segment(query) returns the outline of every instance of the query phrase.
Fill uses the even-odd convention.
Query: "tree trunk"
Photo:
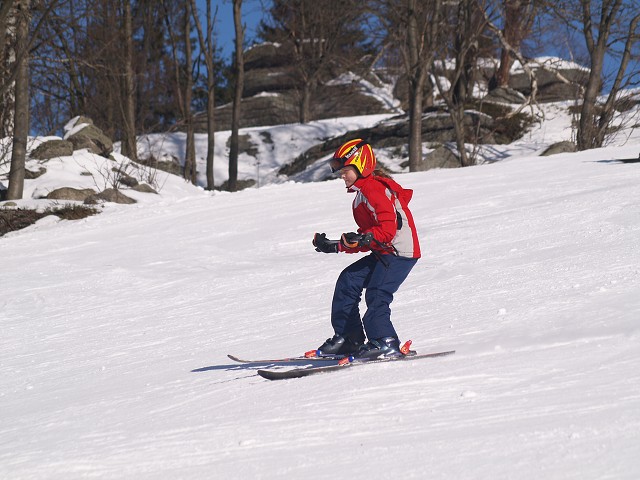
[[[399,25],[399,34],[403,42],[403,58],[408,79],[409,95],[409,171],[418,171],[423,169],[422,146],[422,119],[425,96],[425,89],[429,84],[429,73],[433,62],[442,12],[442,5],[440,0],[407,0],[403,7],[403,13],[400,18]],[[432,101],[431,93],[427,93],[427,100]]]
[[[28,41],[30,14],[30,0],[19,0],[17,4],[16,21],[16,64],[17,72],[15,86],[15,117],[12,154],[7,195],[7,199],[21,199],[23,195],[25,172],[26,148],[29,130],[29,68]]]
[[[503,0],[504,10],[504,26],[502,31],[505,41],[513,48],[519,50],[523,40],[529,35],[536,13],[535,2],[532,0]],[[513,57],[509,49],[502,47],[500,58],[500,64],[490,82],[490,88],[493,89],[499,87],[508,87],[510,76],[510,70],[513,63]]]
[[[228,190],[232,192],[237,191],[238,160],[239,150],[239,127],[241,111],[241,103],[244,80],[244,61],[243,54],[244,30],[241,21],[241,16],[242,0],[233,0],[234,23],[235,29],[235,60],[234,64],[235,76],[235,86],[233,103],[232,118],[229,161],[229,173]]]
[[[207,190],[213,190],[215,186],[214,181],[215,128],[215,75],[214,56],[215,48],[212,37],[213,27],[215,23],[215,17],[212,18],[211,11],[211,0],[206,0],[207,30],[206,39],[198,16],[195,0],[190,0],[192,12],[198,35],[201,50],[204,55],[207,68],[207,151],[206,168]]]
[[[454,102],[463,106],[462,110],[471,96],[475,82],[474,74],[476,67],[480,40],[485,23],[484,17],[474,0],[469,0],[461,3],[458,10],[458,24],[457,33],[454,41],[456,66],[455,81],[452,90]]]
[[[462,167],[470,166],[476,163],[471,159],[470,159],[466,149],[465,140],[466,136],[465,119],[464,105],[460,103],[454,103],[449,105],[456,141],[456,146],[458,150],[458,154],[460,159],[460,163]]]
[[[124,0],[124,36],[125,54],[124,65],[125,69],[124,78],[124,110],[123,115],[124,119],[123,132],[123,154],[133,160],[137,162],[137,147],[135,117],[135,74],[133,66],[133,36],[130,0]]]
[[[207,150],[206,167],[207,189],[212,191],[215,187],[214,165],[215,147],[215,82],[212,77],[209,76],[207,98]]]
[[[215,20],[211,15],[211,0],[207,0],[207,45],[205,48],[205,55],[207,67],[207,156],[206,165],[207,187],[209,190],[213,190],[215,186],[214,181],[214,166],[215,144],[215,77],[214,58],[215,47],[212,34]]]
[[[312,85],[306,81],[302,87],[300,102],[300,114],[299,119],[300,123],[305,124],[309,121],[311,117],[310,112],[310,106]]]
[[[495,73],[495,79],[492,83],[491,87],[495,88],[502,87],[508,87],[510,76],[510,70],[513,63],[510,53],[506,48],[502,48],[500,58],[500,62],[498,67]]]
[[[195,138],[192,109],[191,109],[193,81],[191,70],[192,58],[191,29],[191,17],[189,3],[187,1],[186,6],[184,30],[185,52],[185,75],[184,98],[184,106],[186,133],[185,167],[184,178],[188,180],[195,185],[197,181],[197,173],[195,153]]]
[[[577,147],[580,151],[594,148],[598,146],[595,142],[597,131],[597,119],[596,102],[602,87],[602,83],[600,78],[603,65],[603,55],[592,55],[591,62],[591,68],[585,91],[581,110],[577,135]]]
[[[416,82],[410,81],[409,132],[409,140],[408,144],[409,152],[409,168],[411,172],[422,170],[422,165],[423,161],[422,154],[422,126],[423,104],[423,92],[424,86],[418,85],[425,82]]]
[[[420,52],[419,45],[420,41],[416,13],[416,0],[408,0],[408,38],[409,65],[410,69],[409,76],[409,100],[410,104],[409,143],[409,168],[411,172],[417,171],[421,169],[422,161],[422,127],[423,97],[424,81],[426,77],[426,69],[424,64],[424,60],[420,58]]]
[[[15,108],[15,78],[12,77],[8,60],[12,53],[7,53],[7,48],[13,48],[15,53],[15,9],[12,1],[3,1],[0,2],[0,138],[8,137],[13,135]],[[9,46],[12,42],[13,47]]]

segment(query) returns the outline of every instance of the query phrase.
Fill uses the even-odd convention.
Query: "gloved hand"
[[[365,234],[360,234],[353,232],[343,233],[340,241],[343,247],[351,249],[361,247],[368,247],[374,238],[373,234],[369,232]]]
[[[335,240],[331,240],[327,239],[325,233],[314,233],[313,243],[314,247],[316,247],[316,251],[326,253],[338,253],[338,247],[339,241]]]

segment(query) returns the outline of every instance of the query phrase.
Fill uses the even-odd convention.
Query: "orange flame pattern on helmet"
[[[372,147],[367,143],[361,139],[353,139],[343,144],[335,153],[333,159],[340,159],[343,163],[343,167],[351,165],[355,167],[361,176],[366,177],[372,174],[376,165],[376,159]]]

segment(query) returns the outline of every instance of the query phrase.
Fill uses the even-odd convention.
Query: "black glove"
[[[360,247],[369,247],[370,243],[374,238],[373,234],[369,232],[365,234],[360,234],[353,232],[343,233],[340,241],[342,245],[346,248],[352,249]]]
[[[313,243],[314,247],[316,247],[316,251],[326,253],[338,253],[338,247],[339,241],[335,240],[331,240],[327,239],[325,233],[314,233]]]

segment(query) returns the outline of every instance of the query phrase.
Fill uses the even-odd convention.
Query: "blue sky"
[[[230,59],[234,49],[235,33],[233,19],[232,0],[211,0],[212,10],[218,9],[216,26],[214,30],[219,47],[222,48],[224,59]],[[271,2],[267,0],[243,0],[242,13],[243,22],[246,28],[245,37],[245,45],[251,45],[256,35],[256,31],[267,5]],[[206,0],[197,0],[197,4],[203,19],[203,26],[205,25],[206,5]]]

